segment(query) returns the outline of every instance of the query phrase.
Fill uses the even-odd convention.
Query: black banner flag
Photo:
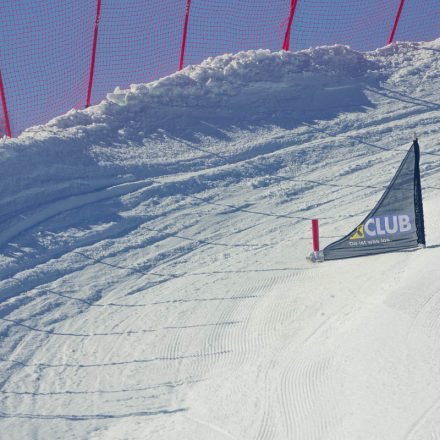
[[[391,182],[374,208],[362,222],[346,236],[324,248],[321,256],[325,260],[341,259],[396,251],[425,245],[425,240],[423,210],[419,164],[420,154],[419,144],[416,138]]]

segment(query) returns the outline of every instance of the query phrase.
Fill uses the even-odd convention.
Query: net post
[[[3,111],[5,123],[6,135],[11,138],[12,136],[8,111],[7,107],[6,98],[3,81],[1,71],[0,69],[0,95]]]
[[[179,71],[182,70],[184,62],[184,58],[186,45],[187,34],[189,18],[190,7],[191,5],[191,0],[187,0],[186,8],[185,12],[185,16],[183,32],[181,45],[180,58],[179,67]]]
[[[92,49],[92,53],[90,67],[89,79],[87,95],[86,102],[86,107],[90,106],[91,97],[93,81],[95,64],[98,32],[100,16],[101,6],[101,0],[97,0],[96,16],[95,21],[94,33]]]
[[[284,38],[283,45],[282,49],[285,51],[289,51],[290,44],[291,30],[294,16],[296,7],[297,5],[297,0],[291,0],[290,12],[289,15],[288,22]]]
[[[395,33],[400,19],[401,14],[404,4],[405,0],[400,0],[400,4],[397,12],[392,30],[387,44],[391,44],[393,42]]]

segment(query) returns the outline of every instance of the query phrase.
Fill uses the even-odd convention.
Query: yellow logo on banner
[[[349,238],[350,240],[361,239],[365,238],[364,231],[364,225],[362,224],[356,228],[356,230],[350,238]]]

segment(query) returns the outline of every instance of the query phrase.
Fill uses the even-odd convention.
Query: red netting
[[[44,122],[72,108],[83,108],[87,103],[98,2],[100,7],[93,81],[90,95],[92,104],[98,102],[117,86],[125,87],[132,83],[147,82],[176,71],[179,67],[186,10],[189,4],[185,55],[183,65],[197,63],[210,56],[250,49],[265,48],[279,50],[290,41],[290,51],[323,44],[343,43],[364,51],[385,45],[390,36],[401,0],[140,0],[65,0],[58,2],[51,0],[3,0],[0,20],[0,135],[9,132],[4,113],[7,108],[12,135],[17,135],[27,127]],[[431,40],[439,36],[440,24],[440,0],[403,0],[403,7],[394,40]],[[289,16],[293,17],[290,38],[285,39]]]
[[[405,0],[402,12],[395,36],[393,41],[430,41],[440,36],[440,0]]]
[[[31,125],[42,123],[74,107],[84,106],[89,70],[89,65],[96,0],[69,0],[57,2],[50,0],[29,0],[25,2],[13,0],[3,0],[0,17],[0,65],[12,133],[16,135]],[[5,115],[1,111],[3,122]]]
[[[337,43],[346,44],[357,50],[368,50],[383,46],[387,43],[393,24],[400,0],[375,0],[371,1],[361,0],[309,0],[299,1],[296,9],[292,28],[290,50],[296,50],[321,45],[325,45]]]
[[[188,36],[186,48],[185,64],[195,64],[210,56],[253,49],[264,48],[275,50],[281,49],[290,8],[290,0],[244,0],[228,1],[206,0],[192,0],[188,28]]]
[[[147,82],[178,71],[181,40],[185,13],[186,0],[132,0],[128,1],[114,0],[102,0],[102,6],[98,37],[96,62],[92,93],[92,103],[98,102],[117,86],[126,87],[132,84]]]

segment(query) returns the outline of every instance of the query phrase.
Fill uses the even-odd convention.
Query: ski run
[[[294,53],[259,50],[215,57],[158,81],[114,90],[102,103],[84,110],[73,110],[0,145],[0,438],[4,440],[51,439],[246,440],[423,440],[440,438],[440,136],[440,40],[418,43],[399,43],[362,54],[344,46],[327,46]],[[427,249],[311,264],[305,258],[311,251],[311,218],[319,218],[322,247],[349,233],[375,205],[410,147],[415,131],[419,137]]]

